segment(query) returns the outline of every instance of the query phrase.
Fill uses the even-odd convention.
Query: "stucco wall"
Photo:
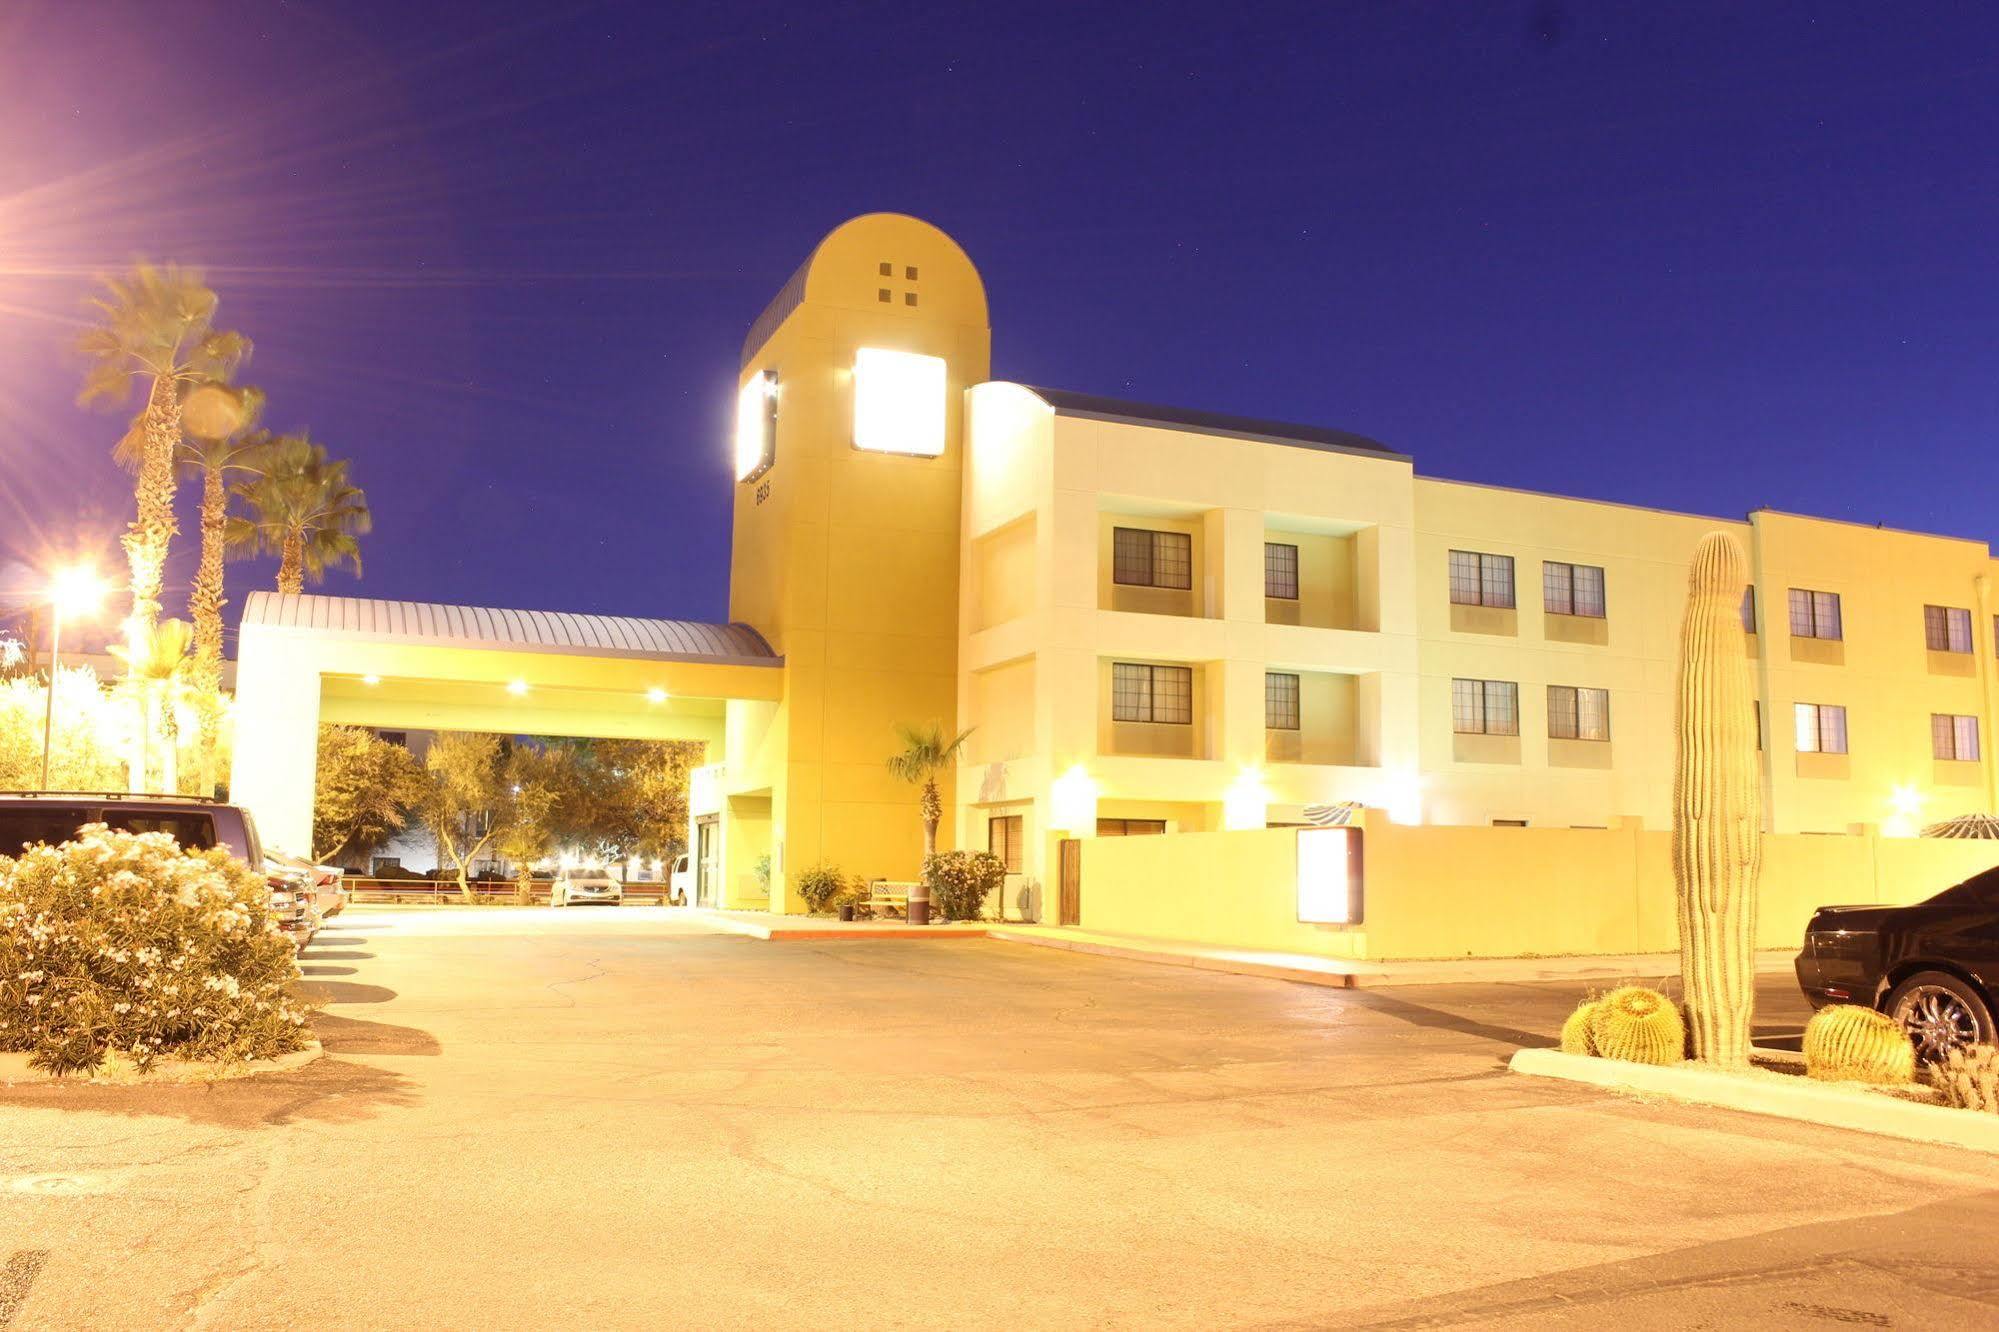
[[[1295,829],[1086,840],[1083,852],[1082,921],[1083,928],[1214,945],[1384,959],[1670,952],[1678,947],[1669,832],[1643,830],[1633,821],[1605,830],[1394,825],[1370,812],[1363,839],[1366,919],[1358,926],[1314,926],[1296,921]],[[1915,902],[1999,862],[1999,843],[1887,838],[1868,835],[1767,835],[1764,868],[1759,894],[1758,947],[1794,947],[1813,908],[1832,903]]]

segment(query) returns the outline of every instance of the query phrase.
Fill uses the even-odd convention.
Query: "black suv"
[[[1809,921],[1796,967],[1800,985],[1814,1009],[1833,1002],[1871,1006],[1893,1017],[1907,1029],[1923,1061],[1939,1062],[1954,1048],[1994,1042],[1999,984],[1999,868],[1981,873],[1922,902],[1904,906],[1833,906],[1820,908]]]
[[[299,892],[295,878],[267,859],[251,815],[241,807],[193,796],[62,792],[0,792],[0,855],[17,855],[25,848],[42,842],[53,845],[73,839],[83,825],[101,822],[118,831],[170,833],[184,850],[203,850],[218,846],[266,876],[272,890],[272,903],[287,931],[301,942],[312,932],[314,917],[309,894]]]

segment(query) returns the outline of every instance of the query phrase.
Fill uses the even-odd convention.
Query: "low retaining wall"
[[[1381,960],[1673,952],[1678,945],[1670,834],[1628,824],[1603,830],[1393,825],[1378,811],[1367,811],[1363,828],[1364,920],[1351,926],[1301,924],[1296,918],[1296,829],[1278,829],[1083,840],[1081,920],[1084,929],[1226,946]],[[1829,903],[1913,903],[1999,862],[1999,842],[1885,838],[1870,832],[1843,836],[1766,835],[1759,899],[1758,947],[1796,947],[1812,909]]]

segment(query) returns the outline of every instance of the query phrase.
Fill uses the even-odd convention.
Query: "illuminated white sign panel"
[[[1299,829],[1296,842],[1297,918],[1303,923],[1353,924],[1362,920],[1361,829],[1347,827]]]
[[[763,371],[751,376],[739,391],[734,445],[736,476],[739,481],[748,480],[768,469],[774,461],[776,376],[772,372]]]
[[[858,349],[854,369],[854,444],[862,450],[929,457],[939,456],[944,452],[946,419],[946,370],[943,358],[874,348]]]

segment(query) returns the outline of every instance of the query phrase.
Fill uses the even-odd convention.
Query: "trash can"
[[[930,911],[929,886],[925,883],[918,883],[911,886],[907,901],[907,920],[910,925],[928,925]]]

